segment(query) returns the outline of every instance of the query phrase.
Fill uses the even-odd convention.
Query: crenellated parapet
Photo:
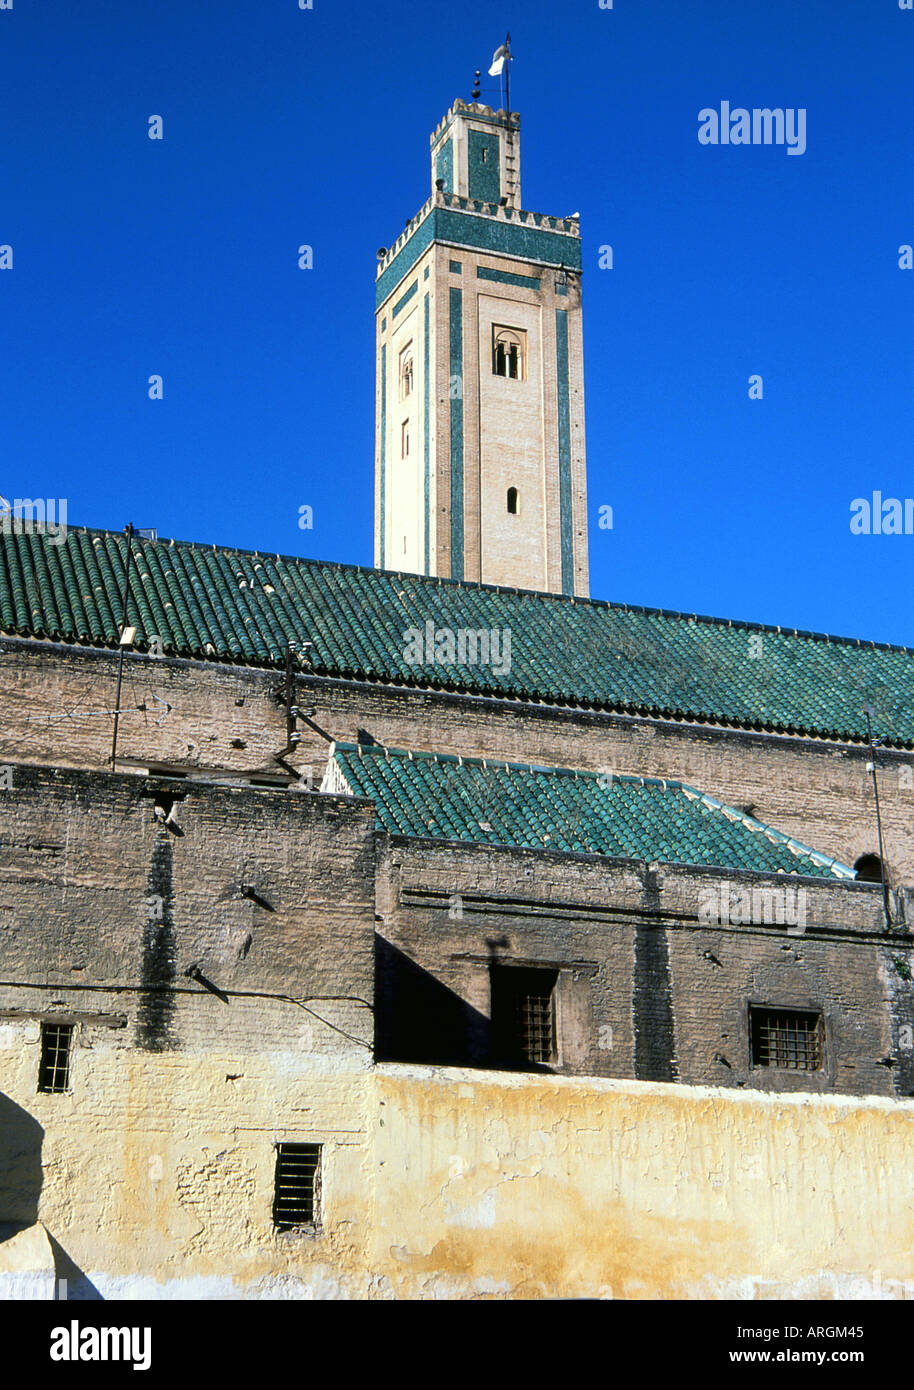
[[[503,109],[496,110],[487,105],[479,103],[469,103],[457,98],[430,136],[430,144],[433,148],[449,124],[458,116],[463,116],[500,125],[518,131],[520,126],[520,114],[516,112],[507,112]]]
[[[432,209],[441,208],[487,217],[500,222],[555,232],[580,239],[580,222],[578,216],[561,217],[513,208],[436,190],[410,221],[397,239],[378,260],[377,274],[379,278],[406,245]]]

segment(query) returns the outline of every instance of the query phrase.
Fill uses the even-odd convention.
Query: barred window
[[[750,1021],[751,1056],[753,1066],[805,1071],[820,1070],[823,1058],[823,1029],[822,1014],[812,1011],[787,1011],[764,1007],[750,1006]]]
[[[274,1226],[281,1231],[316,1224],[318,1220],[321,1148],[318,1144],[282,1143],[276,1145],[276,1158],[273,1215]]]
[[[44,1022],[41,1026],[41,1049],[39,1067],[38,1092],[57,1093],[68,1091],[69,1086],[70,1058],[73,1029],[73,1024],[59,1024]]]
[[[493,1027],[496,1049],[504,1061],[517,1066],[551,1064],[557,1060],[555,1013],[555,995],[558,973],[552,969],[505,966],[496,969],[493,979]]]

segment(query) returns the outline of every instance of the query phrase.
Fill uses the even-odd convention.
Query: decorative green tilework
[[[409,301],[418,293],[418,282],[414,282],[402,297],[398,301],[394,306],[393,311],[393,316],[395,319]]]
[[[409,273],[424,252],[432,242],[435,230],[435,210],[431,210],[381,275],[376,282],[376,307],[380,307]]]
[[[424,398],[423,402],[424,416],[424,573],[429,574],[430,514],[430,420],[429,407],[430,375],[429,371],[430,349],[429,341],[430,328],[429,296],[427,292],[424,296]]]
[[[568,233],[544,229],[521,218],[509,221],[501,217],[485,216],[439,207],[432,208],[403,247],[376,281],[376,305],[379,309],[410,271],[433,240],[511,256],[524,261],[581,270],[581,239]]]
[[[450,321],[449,327],[450,369],[449,391],[450,399],[450,480],[451,502],[451,578],[462,579],[464,572],[463,418],[463,344],[462,321],[462,291],[458,288],[451,288],[449,294]]]
[[[381,355],[381,415],[380,438],[380,568],[385,568],[386,474],[386,423],[387,383],[387,346],[382,344]]]
[[[556,310],[558,435],[559,439],[559,478],[562,592],[568,594],[574,593],[572,489],[571,484],[569,372],[567,310]]]
[[[497,204],[501,196],[500,173],[500,141],[498,135],[472,130],[468,131],[468,192],[471,199]]]
[[[540,279],[532,277],[479,266],[476,271],[478,278],[537,291],[540,289]]]
[[[436,180],[442,179],[444,191],[450,193],[454,192],[453,181],[453,144],[450,137],[439,148],[436,158]]]

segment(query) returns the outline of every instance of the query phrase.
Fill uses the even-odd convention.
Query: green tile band
[[[556,310],[558,440],[559,448],[559,483],[562,593],[574,594],[573,529],[571,474],[569,364],[568,343],[568,310]]]
[[[380,463],[380,556],[379,560],[380,568],[385,568],[386,507],[386,451],[387,349],[385,344],[381,347],[381,390]]]
[[[429,362],[430,356],[429,333],[430,317],[429,296],[427,292],[424,296],[424,425],[424,562],[423,573],[429,574],[430,559],[429,555],[430,539],[430,425],[429,402],[430,385]]]
[[[393,307],[392,315],[395,319],[409,301],[418,293],[418,282],[414,282],[406,292]]]
[[[451,579],[462,579],[464,572],[464,484],[463,372],[462,292],[458,287],[449,290],[449,338],[450,360],[449,383],[450,411],[451,567]]]
[[[477,270],[477,278],[537,291],[540,289],[541,282],[539,278],[532,277],[479,266]]]
[[[433,240],[499,254],[509,255],[524,261],[574,270],[582,268],[580,238],[565,232],[544,229],[529,220],[505,220],[500,217],[480,215],[441,207],[433,207],[376,282],[376,306],[380,308],[414,266]]]
[[[500,137],[496,134],[470,129],[468,133],[468,190],[470,198],[489,203],[498,203],[501,195],[500,166]]]
[[[335,743],[332,755],[352,793],[375,802],[378,829],[397,835],[427,837],[637,860],[715,866],[750,872],[794,874],[843,881],[854,877],[853,869],[679,781],[614,774],[608,781],[599,773],[367,745]],[[438,678],[441,668],[434,621],[409,629],[410,654],[426,661]],[[488,635],[490,659],[503,657],[503,632],[496,628]],[[548,806],[551,837],[543,844],[543,808]],[[454,639],[454,660],[459,670],[462,649]],[[437,830],[430,828],[428,807],[434,807]],[[465,643],[463,661],[471,651]]]

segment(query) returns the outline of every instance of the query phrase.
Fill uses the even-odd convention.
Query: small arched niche
[[[855,862],[854,867],[858,881],[877,883],[883,883],[883,868],[881,859],[878,855],[870,853],[862,854]]]

